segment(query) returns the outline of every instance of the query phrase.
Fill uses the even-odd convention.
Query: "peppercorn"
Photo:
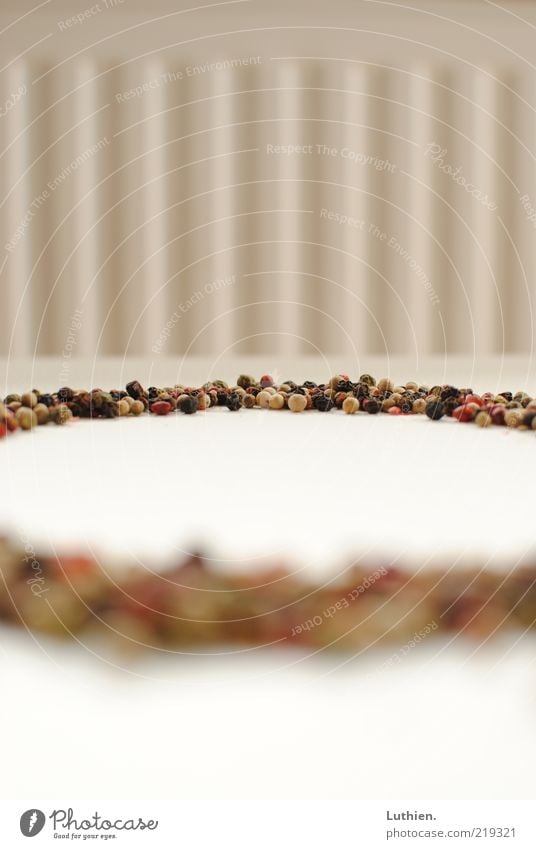
[[[10,405],[11,403],[16,402],[21,403],[21,396],[15,393],[11,393],[6,396],[4,400],[4,404],[6,405]]]
[[[23,407],[33,408],[37,404],[38,396],[32,391],[26,392],[21,395],[20,400]]]
[[[369,374],[365,373],[366,374],[362,374],[359,378],[359,383],[365,384],[368,386],[372,386],[376,385],[376,382],[374,378]]]
[[[63,403],[65,402],[72,401],[74,397],[74,392],[71,388],[67,387],[63,387],[58,390],[57,395],[59,401]]]
[[[266,390],[262,390],[256,397],[256,404],[262,408],[268,408],[269,406],[271,395]]]
[[[478,406],[474,404],[462,404],[457,407],[453,412],[452,416],[460,422],[468,422],[473,420],[478,410]]]
[[[218,390],[217,391],[217,406],[225,406],[227,402],[228,392],[225,390],[220,389]]]
[[[452,397],[447,399],[444,403],[444,410],[446,415],[452,417],[455,410],[459,405],[458,403],[458,399]]]
[[[144,397],[147,397],[147,395],[141,384],[136,380],[131,382],[126,385],[126,390],[129,395],[136,400],[140,400]]]
[[[480,427],[488,427],[492,423],[492,419],[490,414],[484,410],[477,413],[474,420],[476,425]]]
[[[189,395],[180,395],[178,401],[178,408],[182,413],[187,414],[194,414],[197,410],[198,405],[197,398]],[[227,400],[227,393],[226,395],[226,402]]]
[[[333,408],[334,404],[332,399],[328,396],[323,393],[319,393],[313,397],[313,404],[315,408],[319,411],[324,412],[329,411]]]
[[[306,381],[301,385],[306,389],[313,389],[317,387],[316,383],[312,381]]]
[[[118,404],[118,410],[119,416],[127,416],[130,412],[130,404],[123,399],[122,399],[117,402]]]
[[[380,404],[373,397],[364,402],[364,411],[370,414],[375,414],[379,412],[380,408]]]
[[[130,407],[130,411],[134,416],[138,416],[142,414],[145,410],[145,406],[141,400],[133,400],[133,401]]]
[[[227,398],[226,404],[227,408],[231,411],[236,411],[241,408],[242,402],[240,395],[236,393],[230,393]]]
[[[389,411],[392,407],[396,406],[396,404],[395,400],[391,397],[384,399],[381,404],[381,408],[382,412],[389,412]]]
[[[150,405],[150,409],[151,413],[161,416],[169,414],[171,412],[172,408],[171,404],[167,401],[163,400],[157,400]],[[188,399],[188,396],[184,396],[184,397]]]
[[[44,404],[38,402],[33,409],[38,421],[38,424],[41,425],[48,423],[49,419],[49,408]]]
[[[50,420],[55,424],[59,426],[66,424],[73,416],[71,409],[65,404],[60,404],[50,408],[49,412]]]
[[[411,413],[413,409],[413,405],[411,401],[403,401],[400,405],[400,409],[402,414],[407,414]]]
[[[210,397],[208,393],[202,391],[196,396],[197,400],[198,410],[204,411],[208,409],[211,405]]]
[[[505,409],[503,405],[497,404],[489,407],[489,413],[493,424],[496,425],[501,426],[505,424]]]
[[[298,393],[294,393],[289,396],[288,401],[288,408],[293,412],[301,412],[305,410],[307,406],[307,400],[306,396]]]
[[[425,412],[426,408],[426,402],[423,398],[419,398],[414,401],[412,407],[413,413],[417,414],[421,414]]]
[[[274,385],[274,381],[272,377],[271,376],[266,374],[261,377],[259,382],[262,389],[263,388],[264,389],[268,387],[272,387]]]
[[[394,384],[390,379],[386,378],[382,378],[377,382],[377,387],[381,392],[388,391],[392,392],[394,388]]]
[[[236,381],[238,386],[246,390],[251,386],[255,385],[256,381],[254,377],[245,374],[241,374]]]
[[[517,409],[512,409],[505,412],[504,422],[507,427],[516,428],[521,424],[521,416]]]
[[[352,415],[358,411],[360,407],[359,401],[353,395],[348,395],[344,400],[342,406],[343,411],[347,414]]]
[[[445,414],[445,409],[444,405],[441,401],[437,400],[431,400],[426,405],[425,412],[428,417],[433,420],[438,420],[442,418]]]
[[[391,406],[388,410],[388,414],[391,415],[401,415],[402,411],[400,407],[393,405],[395,406]]]
[[[242,400],[242,406],[249,409],[254,407],[256,403],[256,399],[254,395],[250,393],[246,393]]]
[[[414,392],[418,391],[418,386],[416,382],[412,381],[405,383],[405,389],[409,391]]]
[[[449,398],[457,398],[459,394],[459,390],[455,387],[447,385],[441,388],[440,396],[441,400],[445,400]]]
[[[29,430],[38,425],[38,419],[36,415],[30,407],[22,406],[16,411],[16,416],[19,426],[24,430]]]

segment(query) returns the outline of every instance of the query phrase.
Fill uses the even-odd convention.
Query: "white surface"
[[[386,555],[415,568],[431,563],[489,561],[490,565],[509,568],[531,556],[534,547],[533,488],[536,434],[503,428],[482,429],[446,418],[436,424],[425,417],[347,416],[338,410],[330,413],[248,410],[232,413],[220,408],[190,416],[145,417],[106,421],[81,421],[62,428],[50,426],[4,440],[0,447],[4,472],[2,524],[42,547],[89,547],[98,556],[105,552],[124,558],[161,563],[200,545],[223,568],[256,559],[283,558],[308,573],[329,574],[348,565],[348,558],[359,556],[373,561]],[[142,375],[140,364],[104,363],[80,376],[83,385],[121,386],[138,374],[147,382],[203,381],[209,375],[235,380],[243,364],[211,364],[194,360],[180,368],[174,363],[157,373]],[[430,381],[463,379],[477,389],[530,387],[524,363],[498,377],[502,365],[478,378],[468,362],[448,370],[448,363],[428,367]],[[58,388],[53,367],[48,372],[8,378],[8,385]],[[332,372],[324,362],[299,362],[289,373],[324,379]],[[415,366],[393,363],[389,374],[404,381],[416,376]]]
[[[390,653],[372,652],[338,670],[339,654],[308,659],[293,652],[249,652],[233,657],[172,657],[131,667],[129,673],[99,661],[77,646],[59,647],[2,630],[0,660],[2,687],[0,714],[3,730],[0,794],[3,798],[57,798],[69,802],[82,798],[260,798],[534,798],[536,790],[533,765],[536,757],[536,678],[534,637],[518,643],[506,639],[483,647],[456,641],[448,648],[441,640],[422,643],[388,672],[381,670]]]

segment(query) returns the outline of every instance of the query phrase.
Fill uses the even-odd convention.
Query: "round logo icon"
[[[45,824],[46,818],[44,813],[38,809],[29,809],[23,813],[20,819],[20,829],[23,835],[29,837],[35,836],[41,832]]]

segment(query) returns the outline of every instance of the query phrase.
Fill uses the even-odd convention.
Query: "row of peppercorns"
[[[223,571],[199,554],[190,554],[162,574],[137,566],[118,575],[110,564],[82,554],[38,556],[0,536],[0,561],[3,579],[0,583],[0,619],[36,632],[73,639],[73,635],[99,638],[102,651],[104,636],[125,648],[149,648],[166,651],[203,644],[294,645],[340,649],[365,648],[384,640],[404,644],[424,628],[429,631],[462,633],[483,640],[512,627],[522,633],[536,626],[536,566],[532,564],[505,572],[479,568],[405,571],[390,564],[380,568],[359,559],[331,581],[319,583],[306,578],[303,572],[287,571],[279,562],[269,566]]]
[[[497,425],[536,429],[536,400],[524,392],[484,393],[478,396],[469,388],[457,388],[446,384],[429,387],[412,381],[396,386],[388,377],[376,381],[370,374],[364,374],[354,383],[347,375],[337,374],[327,383],[304,382],[299,384],[290,379],[278,384],[267,374],[258,379],[242,373],[233,387],[221,380],[210,381],[197,388],[177,384],[173,387],[144,389],[138,381],[129,382],[124,390],[74,390],[65,386],[52,394],[44,394],[36,390],[19,395],[9,394],[0,405],[0,437],[18,428],[27,429],[52,422],[61,425],[73,418],[111,418],[121,416],[137,416],[147,411],[157,415],[166,415],[174,411],[190,414],[220,406],[235,412],[242,408],[286,409],[296,413],[315,408],[322,413],[338,408],[350,415],[361,410],[371,415],[381,412],[393,415],[426,414],[431,420],[438,420],[447,415],[464,422],[473,421],[480,426]]]

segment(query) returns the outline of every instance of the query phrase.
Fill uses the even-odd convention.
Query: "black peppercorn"
[[[40,394],[38,397],[38,403],[43,404],[47,407],[52,407],[55,403],[54,398],[49,394]]]
[[[140,381],[132,381],[126,385],[126,390],[129,395],[136,400],[146,397],[145,391],[139,382]]]
[[[236,411],[240,409],[241,405],[241,400],[240,396],[236,393],[232,393],[227,396],[226,403],[227,408],[231,411]]]
[[[308,389],[312,389],[317,387],[317,385],[315,382],[311,381],[305,381],[302,385],[303,387]]]
[[[330,411],[334,405],[333,400],[329,397],[321,393],[319,393],[313,397],[313,404],[316,409],[322,412]]]
[[[220,406],[226,406],[228,394],[226,391],[220,390],[218,391],[217,392],[217,405]]]
[[[67,387],[62,387],[57,391],[58,400],[63,403],[68,402],[73,400],[74,394],[73,390]]]
[[[196,412],[198,407],[198,403],[196,398],[192,396],[182,396],[178,403],[178,407],[180,411],[186,414],[192,414]]]
[[[447,385],[442,388],[440,395],[441,400],[445,400],[448,398],[458,397],[460,391],[455,387]]]
[[[445,413],[445,409],[444,405],[441,401],[437,400],[433,400],[428,402],[425,409],[425,412],[428,417],[433,420],[438,420],[443,417]]]
[[[454,411],[459,405],[458,398],[448,398],[444,403],[444,413],[448,416],[452,416]]]

